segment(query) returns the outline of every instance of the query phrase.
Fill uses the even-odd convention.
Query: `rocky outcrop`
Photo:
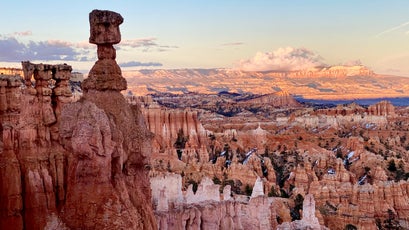
[[[194,161],[207,162],[209,161],[209,155],[207,151],[208,138],[206,132],[198,118],[198,112],[189,109],[181,110],[173,110],[162,108],[155,103],[151,102],[152,103],[147,103],[143,110],[143,113],[148,127],[151,132],[155,134],[153,145],[153,157],[164,155],[171,156],[175,158],[178,158],[184,162]]]
[[[65,197],[64,152],[58,143],[59,137],[58,127],[61,117],[61,108],[70,101],[70,91],[64,81],[70,77],[71,67],[67,65],[56,65],[34,64],[25,61],[22,66],[29,66],[31,72],[26,72],[26,79],[35,78],[35,89],[30,82],[23,89],[21,77],[10,76],[1,79],[0,102],[1,113],[0,117],[1,125],[0,182],[0,229],[12,226],[16,229],[43,229],[50,216],[56,214]],[[54,89],[49,87],[49,80],[55,80]]]
[[[146,167],[151,149],[151,133],[147,130],[139,106],[130,106],[120,92],[126,85],[115,59],[115,51],[112,45],[120,41],[119,26],[123,19],[119,14],[109,11],[100,11],[96,10],[90,13],[91,35],[90,42],[97,44],[99,59],[91,71],[85,85],[83,99],[71,104],[71,92],[67,85],[71,75],[71,66],[65,65],[34,64],[29,62],[22,62],[25,82],[23,87],[21,78],[10,76],[0,78],[0,119],[1,123],[0,182],[0,229],[157,229],[152,207],[146,200],[151,200],[151,192]],[[32,76],[35,80],[35,88],[31,82]]]
[[[368,115],[354,114],[342,116],[336,115],[322,115],[308,115],[296,117],[295,120],[297,123],[305,127],[322,127],[331,126],[337,128],[343,126],[354,124],[358,124],[364,127],[366,126],[370,127],[371,125],[375,125],[379,127],[385,126],[389,122],[385,116],[372,115]],[[282,119],[284,118],[278,118],[277,121],[286,122],[288,121],[288,118]]]
[[[288,181],[294,185],[293,194],[299,194],[304,195],[303,192],[312,194],[315,198],[316,208],[320,211],[323,224],[331,229],[343,229],[349,224],[355,226],[360,229],[372,229],[376,228],[376,220],[383,222],[390,218],[387,213],[391,211],[399,222],[401,227],[407,228],[408,222],[407,214],[409,203],[407,196],[408,181],[403,181],[397,182],[387,181],[385,171],[378,166],[372,174],[374,184],[370,184],[365,182],[359,183],[360,178],[356,178],[355,175],[345,169],[340,159],[338,159],[333,167],[319,179],[308,180],[312,172],[301,167],[297,167],[292,173]],[[302,229],[297,221],[296,223],[282,225],[284,229]],[[323,163],[318,161],[315,167],[320,168],[328,168],[327,164],[319,165]],[[361,156],[361,160],[367,162],[366,157],[364,152]],[[311,215],[306,213],[304,205],[303,211],[303,215]],[[295,178],[306,178],[301,180]],[[304,201],[306,200],[308,195],[306,195]],[[343,223],[342,227],[338,223]],[[311,167],[306,165],[307,168]]]
[[[194,203],[198,203],[206,201],[216,201],[216,202],[220,201],[220,185],[215,185],[211,179],[207,177],[204,177],[198,187],[195,193],[193,190],[193,186],[191,183],[188,188],[185,195],[185,201],[187,204]]]
[[[142,115],[137,107],[131,107],[119,91],[126,88],[126,81],[121,76],[121,71],[115,60],[115,50],[112,46],[120,41],[119,25],[123,20],[119,14],[109,11],[102,11],[94,10],[90,15],[91,36],[90,42],[98,45],[98,60],[90,72],[89,76],[83,83],[84,96],[82,100],[66,106],[63,111],[60,128],[63,147],[71,153],[68,157],[67,174],[68,174],[66,202],[62,209],[64,213],[63,220],[71,228],[117,228],[140,229],[154,229],[155,227],[151,204],[143,205],[145,201],[151,199],[148,176],[145,169],[151,149],[150,144],[150,135],[144,125]],[[93,204],[102,204],[98,208]],[[79,195],[77,191],[83,191]]]
[[[397,215],[402,228],[408,228],[407,208],[409,204],[407,198],[407,182],[393,183],[395,182],[383,182],[372,185],[368,184],[362,185],[353,185],[349,183],[334,183],[330,184],[321,182],[315,182],[311,184],[310,192],[316,197],[317,207],[325,214],[324,218],[326,225],[331,229],[338,229],[341,227],[336,223],[342,223],[354,225],[360,229],[372,229],[376,228],[376,218],[383,222],[388,218],[388,209]]]
[[[264,196],[264,192],[263,183],[260,177],[257,177],[257,179],[254,184],[251,195],[251,198],[254,198],[260,196]]]
[[[385,100],[375,104],[368,107],[368,113],[373,115],[382,116],[395,116],[395,109],[391,102]]]
[[[223,191],[224,200],[220,200],[219,185],[215,185],[210,179],[204,178],[200,184],[195,194],[194,194],[190,187],[185,193],[183,202],[174,198],[175,203],[169,203],[169,209],[163,210],[160,205],[156,206],[155,215],[160,229],[268,229],[275,228],[277,224],[276,218],[277,214],[277,210],[289,213],[288,205],[282,200],[278,198],[269,198],[262,196],[253,197],[249,200],[240,197],[230,198],[230,191],[227,185]],[[165,176],[157,176],[152,178],[151,181],[160,181],[166,185],[170,182],[174,182],[175,176],[168,174]],[[163,195],[154,193],[153,199],[160,204],[164,197]],[[152,190],[158,189],[162,186],[158,183],[151,183]]]
[[[116,51],[113,45],[119,43],[121,40],[121,35],[119,29],[119,25],[122,24],[123,20],[122,16],[118,14],[113,14],[109,11],[96,11],[91,12],[89,19],[90,23],[90,35],[89,42],[97,45],[98,51],[98,60],[94,65],[90,71],[87,79],[83,81],[82,88],[84,91],[93,90],[119,90],[117,91],[125,90],[127,86],[126,80],[122,77],[120,68],[115,60],[116,56]]]
[[[364,66],[330,66],[332,67],[327,67],[321,68],[319,67],[306,70],[295,71],[288,73],[288,75],[286,76],[293,77],[314,77],[312,78],[321,77],[343,77],[364,76],[373,76],[375,75],[373,71]]]
[[[281,91],[274,93],[265,95],[252,99],[239,102],[239,104],[248,105],[262,105],[264,106],[269,105],[275,107],[296,107],[301,106],[299,102],[298,102],[291,96],[289,92],[285,91]]]
[[[394,116],[396,115],[395,110],[395,108],[390,101],[384,100],[372,105],[371,105],[366,109],[363,107],[355,103],[352,103],[348,105],[339,105],[338,104],[336,108],[327,109],[323,109],[319,110],[313,114],[323,114],[331,116],[353,116],[353,115],[366,113],[366,114],[374,116]]]
[[[169,207],[173,207],[179,203],[183,203],[184,199],[182,192],[182,177],[178,174],[173,174],[167,173],[169,174],[164,174],[156,176],[150,178],[150,182],[152,190],[152,199],[155,210],[160,211],[167,211]]]
[[[21,102],[20,103],[21,92],[19,88],[20,88],[21,84],[21,77],[19,76],[13,76],[1,75],[0,78],[0,114],[15,113],[16,113],[20,112],[20,108]]]
[[[344,99],[353,100],[359,98],[377,98],[408,97],[409,93],[408,89],[404,86],[409,84],[409,79],[405,77],[391,76],[384,76],[376,74],[364,66],[334,66],[329,67],[310,69],[291,72],[248,72],[239,70],[225,69],[184,69],[166,70],[162,69],[148,70],[137,70],[124,72],[124,76],[127,78],[130,88],[135,95],[141,96],[160,92],[164,93],[185,94],[188,92],[195,92],[203,94],[216,94],[222,91],[227,91],[231,93],[248,94],[270,94],[281,91],[287,91],[294,95],[298,95],[304,98],[313,99],[335,100]]]
[[[286,222],[282,224],[277,227],[278,230],[303,230],[312,229],[316,230],[321,229],[329,229],[324,226],[320,226],[320,224],[317,217],[316,218],[315,203],[314,197],[310,194],[307,194],[304,199],[303,204],[302,218],[301,220],[297,220],[290,223]]]
[[[259,197],[251,200],[248,204],[246,203],[230,201],[216,202],[208,202],[192,205],[185,205],[174,209],[168,212],[156,212],[157,220],[159,229],[226,229],[270,229],[277,225],[276,220],[272,217],[275,217],[275,213],[270,209],[270,203],[268,199],[264,197]]]

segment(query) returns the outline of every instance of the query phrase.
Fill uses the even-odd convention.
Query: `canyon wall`
[[[150,131],[155,134],[153,145],[153,153],[154,157],[161,155],[172,156],[177,157],[184,162],[195,160],[201,162],[205,162],[209,161],[209,155],[207,149],[208,140],[207,133],[198,119],[198,112],[193,110],[187,109],[183,110],[162,108],[154,102],[147,103],[144,103],[145,105],[142,111]]]
[[[37,229],[44,228],[48,220],[56,214],[65,197],[65,186],[64,165],[66,161],[63,148],[58,143],[58,128],[60,121],[62,107],[70,101],[71,92],[67,85],[71,70],[69,65],[37,65],[26,63],[31,69],[31,73],[36,81],[35,88],[31,86],[22,89],[22,79],[18,76],[1,78],[1,113],[0,117],[1,123],[1,141],[2,151],[0,155],[0,228],[31,229]],[[53,89],[48,87],[48,82],[51,78],[57,82]]]
[[[151,170],[152,190],[159,190],[154,196],[155,212],[159,227],[166,229],[176,225],[178,230],[189,226],[207,226],[210,217],[220,228],[239,228],[244,226],[256,229],[266,228],[295,229],[325,229],[324,225],[330,229],[345,229],[346,227],[364,229],[395,227],[408,228],[407,208],[409,204],[408,199],[407,180],[393,179],[388,164],[394,160],[404,175],[407,155],[399,149],[406,146],[402,134],[392,134],[391,130],[396,130],[395,123],[400,126],[405,123],[399,117],[397,109],[388,102],[381,102],[367,108],[354,104],[323,110],[307,109],[295,112],[281,121],[236,123],[238,118],[224,118],[223,122],[205,123],[211,130],[207,130],[207,145],[215,147],[215,151],[209,151],[210,161],[206,162],[178,160],[176,156],[158,157],[157,161],[163,160],[164,168],[154,163]],[[255,208],[267,213],[262,220],[251,214]],[[167,182],[168,172],[175,172],[178,176],[172,176],[173,182]],[[265,201],[252,204],[254,197]],[[220,118],[215,116],[209,119],[215,121]],[[167,192],[167,187],[173,188],[171,193]],[[250,189],[254,190],[251,196],[247,193]],[[300,205],[300,199],[304,201],[305,205]],[[224,191],[217,196],[216,191]],[[207,178],[212,178],[214,185]],[[200,116],[209,115],[203,112]],[[167,186],[171,183],[178,186]],[[198,183],[204,179],[203,185]],[[251,220],[247,219],[250,214]]]
[[[253,99],[243,101],[238,103],[244,105],[242,106],[259,105],[269,105],[275,107],[295,107],[300,106],[300,103],[295,100],[294,97],[291,96],[289,92],[285,91],[281,91],[271,94],[264,95]]]

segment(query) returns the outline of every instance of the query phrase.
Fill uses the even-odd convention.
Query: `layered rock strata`
[[[0,102],[1,140],[0,169],[0,229],[43,229],[50,217],[57,214],[65,198],[65,157],[64,151],[59,144],[59,135],[58,126],[61,119],[61,109],[65,104],[70,102],[70,90],[64,82],[70,78],[71,66],[63,65],[34,64],[27,62],[23,62],[23,69],[29,70],[24,72],[26,81],[25,88],[22,84],[23,80],[18,76],[10,76],[1,79]],[[35,87],[32,86],[31,78],[35,78]],[[55,83],[54,88],[49,88],[51,83]]]
[[[153,143],[153,151],[154,157],[171,156],[179,159],[184,162],[194,161],[207,162],[209,161],[209,155],[207,149],[208,140],[207,133],[198,118],[198,112],[187,109],[185,110],[170,110],[162,108],[155,103],[150,103],[142,110],[149,129],[155,135]]]

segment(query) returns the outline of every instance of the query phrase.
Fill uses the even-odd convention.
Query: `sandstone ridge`
[[[160,92],[170,92],[176,94],[183,94],[189,92],[195,92],[205,94],[215,94],[224,91],[235,93],[270,94],[281,91],[286,91],[294,95],[300,96],[310,99],[325,99],[329,100],[340,99],[348,99],[406,97],[409,97],[409,79],[405,77],[379,75],[364,66],[335,66],[331,67],[319,68],[289,72],[276,72],[272,71],[260,72],[248,72],[239,70],[227,69],[187,69],[165,70],[146,70],[124,71],[124,75],[128,82],[129,88],[135,95],[145,95]]]

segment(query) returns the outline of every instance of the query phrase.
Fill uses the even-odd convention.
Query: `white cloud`
[[[162,45],[157,43],[157,38],[151,37],[147,37],[149,38],[141,38],[129,40],[124,40],[119,43],[118,46],[121,47],[140,48],[144,52],[156,51],[159,52],[167,51],[170,49],[180,48],[178,46],[170,45]]]
[[[272,52],[258,52],[253,58],[245,60],[240,60],[237,65],[238,68],[247,71],[267,71],[271,70],[280,71],[292,71],[297,70],[306,69],[319,66],[327,66],[322,60],[324,60],[317,54],[310,50],[303,48],[299,48],[287,47],[285,48],[280,48]]]
[[[13,37],[5,37],[0,39],[0,61],[7,62],[19,62],[25,60],[29,60],[52,61],[56,60],[67,61],[89,61],[88,51],[84,50],[76,49],[75,44],[70,42],[59,40],[37,41],[30,41],[26,43],[20,41]]]
[[[392,27],[377,34],[375,37],[379,37],[383,35],[397,30],[407,26],[409,25],[409,21],[405,22],[399,25]]]
[[[122,67],[156,67],[163,66],[163,64],[158,62],[146,62],[132,61],[128,61],[130,62],[119,63],[119,66]]]
[[[357,59],[359,60],[351,60],[343,63],[344,66],[361,66],[362,64],[361,60]]]
[[[13,35],[18,36],[31,36],[32,35],[32,31],[28,30],[26,31],[14,32]]]
[[[226,43],[220,45],[222,46],[239,46],[245,44],[242,42],[229,42],[231,43]]]
[[[134,48],[143,47],[147,47],[158,46],[158,44],[156,42],[157,39],[155,38],[149,37],[151,38],[141,38],[130,40],[125,40],[121,41],[120,45],[124,46],[128,46]]]

